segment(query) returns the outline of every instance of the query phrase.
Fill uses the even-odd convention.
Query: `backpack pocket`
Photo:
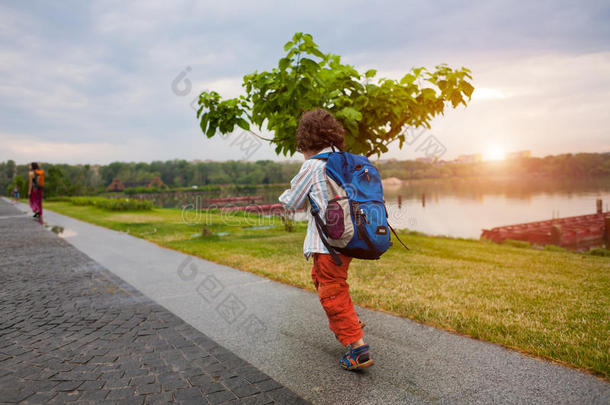
[[[325,220],[327,232],[327,236],[332,239],[339,239],[344,232],[345,228],[344,214],[342,209],[340,205],[337,201],[330,201],[328,204],[325,216]]]
[[[354,235],[354,229],[351,215],[351,211],[349,199],[346,197],[340,197],[330,200],[328,203],[324,218],[326,230],[326,234],[329,244],[336,247],[343,247],[347,245]]]
[[[375,200],[383,196],[383,192],[381,180],[379,173],[375,167],[369,164],[359,164],[354,169],[353,176],[350,184],[353,191],[350,197],[354,200],[361,202],[363,202]]]
[[[388,249],[390,245],[390,234],[387,222],[386,213],[384,204],[376,201],[370,201],[363,203],[354,203],[354,220],[357,231],[357,236],[346,246],[346,250],[349,256],[367,259],[376,259]]]

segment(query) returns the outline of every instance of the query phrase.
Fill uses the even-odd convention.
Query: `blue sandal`
[[[341,367],[347,370],[354,371],[360,370],[368,367],[374,364],[374,361],[370,358],[369,345],[365,345],[350,349],[340,360]]]

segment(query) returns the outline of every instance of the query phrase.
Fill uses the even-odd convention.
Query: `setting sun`
[[[502,147],[501,147],[497,145],[492,145],[492,146],[488,148],[484,155],[484,160],[491,161],[505,160],[505,152]]]

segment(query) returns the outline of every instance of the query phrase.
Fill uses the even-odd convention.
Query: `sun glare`
[[[504,160],[505,156],[505,152],[501,147],[497,145],[493,145],[488,149],[484,155],[484,160],[491,161],[497,161]]]

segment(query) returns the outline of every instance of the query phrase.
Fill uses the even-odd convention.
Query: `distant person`
[[[42,215],[43,211],[42,204],[44,181],[44,170],[40,169],[38,163],[32,162],[29,166],[30,171],[29,174],[29,179],[28,194],[30,207],[34,213],[33,217],[38,219],[41,224],[42,222]]]
[[[20,196],[19,189],[17,185],[15,183],[12,194],[14,199],[17,200],[19,200]]]
[[[321,304],[327,315],[329,322],[329,327],[343,346],[350,346],[349,350],[338,362],[346,370],[359,370],[370,366],[374,363],[370,356],[369,347],[363,340],[362,324],[359,319],[350,296],[347,280],[351,258],[337,252],[341,264],[337,264],[325,246],[316,227],[314,216],[309,212],[307,232],[304,243],[304,254],[306,258],[313,257],[312,279],[317,291]],[[344,127],[327,111],[320,108],[304,113],[300,119],[297,130],[297,150],[302,153],[306,159],[299,172],[291,181],[291,188],[283,192],[279,199],[286,208],[294,210],[302,208],[309,197],[320,211],[320,216],[324,217],[328,204],[328,195],[325,177],[326,161],[310,158],[318,154],[332,151],[332,147],[340,149],[344,148]]]

